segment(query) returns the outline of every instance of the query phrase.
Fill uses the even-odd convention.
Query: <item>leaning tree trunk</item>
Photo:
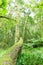
[[[7,52],[6,50],[6,52],[0,59],[0,65],[16,65],[16,61],[17,59],[18,53],[20,50],[23,44],[23,41],[21,37],[19,41],[20,42],[15,43],[10,49],[9,48]]]
[[[15,44],[19,39],[19,23],[17,23],[15,27],[15,37],[14,35],[15,39]]]

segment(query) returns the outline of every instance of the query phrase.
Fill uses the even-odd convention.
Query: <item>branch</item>
[[[10,19],[9,20],[11,19],[12,20],[15,20],[11,18],[6,16],[0,16],[0,18]]]

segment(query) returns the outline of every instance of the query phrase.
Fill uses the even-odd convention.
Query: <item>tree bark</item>
[[[19,42],[16,43],[9,49],[8,50],[0,59],[0,65],[16,65],[16,61],[17,59],[18,53],[20,50],[23,44],[23,41],[21,37],[19,41]]]

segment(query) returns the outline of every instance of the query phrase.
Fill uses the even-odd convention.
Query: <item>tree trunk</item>
[[[21,37],[19,41],[19,42],[16,43],[9,49],[8,50],[0,59],[0,65],[16,65],[16,61],[17,59],[18,53],[20,50],[23,44],[23,41]]]

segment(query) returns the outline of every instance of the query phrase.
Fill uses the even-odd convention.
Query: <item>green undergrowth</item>
[[[22,48],[22,50],[17,59],[17,65],[43,65],[43,47],[40,47],[34,48],[31,46],[24,45]],[[0,49],[0,57],[4,56],[2,55],[4,54],[9,50],[5,49],[7,50]]]
[[[17,61],[17,65],[43,65],[43,47],[33,48],[30,47],[30,48],[26,46],[23,46],[21,54],[18,56]]]

